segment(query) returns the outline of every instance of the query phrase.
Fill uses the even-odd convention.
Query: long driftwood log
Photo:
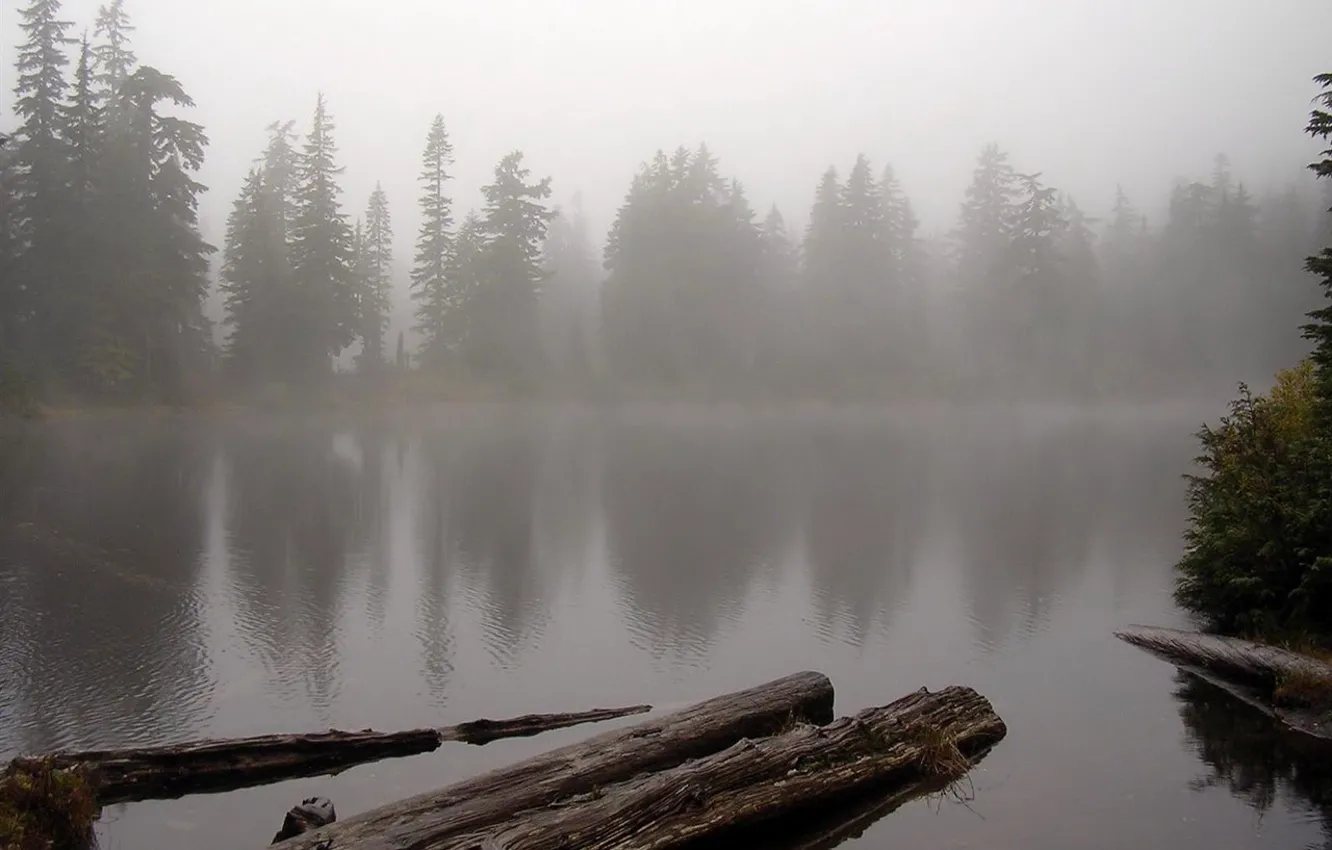
[[[832,719],[834,688],[826,675],[805,671],[736,693],[720,696],[671,714],[609,732],[432,792],[382,806],[288,840],[280,845],[285,850],[312,850],[330,846],[343,850],[402,850],[446,846],[446,841],[504,824],[521,812],[538,809],[648,773],[664,770],[723,751],[745,738],[768,736],[799,722],[826,723]]]
[[[869,709],[822,727],[801,724],[787,732],[765,739],[740,741],[723,752],[625,782],[518,817],[506,825],[444,843],[431,842],[433,850],[583,850],[673,850],[703,839],[733,834],[774,818],[812,810],[874,785],[908,793],[945,776],[956,780],[1006,735],[1006,726],[985,698],[969,688],[955,686],[933,693],[922,690],[882,707]]]
[[[639,705],[583,712],[525,716],[503,720],[477,720],[450,727],[391,732],[333,730],[325,733],[268,735],[242,738],[209,740],[137,749],[61,752],[49,756],[19,757],[10,762],[9,770],[29,769],[38,762],[49,761],[60,769],[81,768],[92,778],[100,805],[176,797],[194,793],[226,791],[294,778],[338,772],[352,766],[386,758],[410,756],[435,750],[445,741],[458,741],[480,745],[502,738],[529,736],[546,731],[649,712],[651,706]]]
[[[1120,639],[1146,650],[1220,687],[1239,699],[1263,711],[1291,730],[1323,739],[1332,739],[1332,728],[1325,711],[1279,705],[1273,702],[1274,692],[1285,683],[1296,681],[1332,684],[1332,664],[1298,653],[1242,639],[1162,627],[1134,625],[1114,632]]]

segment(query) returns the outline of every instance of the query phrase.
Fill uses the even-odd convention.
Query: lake
[[[1125,623],[1187,624],[1169,597],[1185,514],[1183,476],[1197,451],[1192,432],[1224,406],[1180,404],[1147,408],[1001,407],[883,409],[579,408],[469,407],[355,420],[330,416],[104,417],[7,427],[0,435],[0,754],[287,731],[437,726],[471,719],[641,703],[676,706],[808,668],[827,673],[836,687],[838,715],[890,701],[921,686],[970,685],[991,699],[1010,733],[972,775],[970,801],[919,800],[877,822],[848,848],[926,848],[1321,847],[1332,841],[1332,765],[1295,750],[1247,712],[1111,634]],[[99,828],[101,847],[152,850],[267,846],[288,807],[310,794],[330,795],[342,817],[604,730],[587,726],[483,747],[449,744],[430,754],[240,792],[109,807]]]

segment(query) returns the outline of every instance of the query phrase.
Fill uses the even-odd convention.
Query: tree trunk
[[[1326,700],[1332,692],[1332,665],[1306,655],[1242,639],[1160,627],[1133,625],[1115,632],[1116,636],[1198,675],[1244,701],[1264,711],[1292,730],[1324,739],[1332,739],[1332,725],[1328,721]],[[1301,690],[1315,701],[1308,706],[1283,704],[1283,689],[1288,692]]]
[[[968,688],[954,686],[935,693],[918,691],[883,707],[869,709],[825,727],[803,725],[768,739],[740,741],[723,752],[568,800],[550,808],[528,812],[499,827],[430,846],[437,850],[564,850],[574,845],[581,850],[674,850],[702,839],[736,835],[735,846],[742,846],[738,831],[781,816],[810,812],[873,786],[905,795],[931,785],[942,776],[958,780],[1007,733],[1005,725],[985,698]]]
[[[650,711],[648,705],[565,714],[531,715],[505,720],[479,720],[441,729],[422,729],[398,732],[351,732],[335,730],[326,733],[271,735],[244,738],[211,740],[139,749],[86,751],[14,759],[11,770],[49,759],[57,769],[82,765],[96,785],[98,801],[102,805],[150,799],[173,798],[193,793],[225,791],[305,776],[335,773],[357,764],[433,751],[446,741],[458,741],[481,745],[500,738],[527,736],[583,723],[602,721]]]
[[[280,845],[286,850],[315,850],[328,840],[339,850],[407,850],[414,848],[443,846],[447,840],[504,824],[520,812],[536,809],[655,771],[668,770],[688,761],[719,753],[744,738],[770,735],[799,722],[827,723],[832,717],[834,690],[827,677],[817,672],[804,672],[706,701],[680,711],[630,727],[615,730],[436,791],[392,803],[296,837]]]

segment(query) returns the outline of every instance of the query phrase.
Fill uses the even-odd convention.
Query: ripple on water
[[[7,719],[0,731],[0,750],[34,752],[58,749],[136,746],[192,737],[208,726],[216,685],[197,631],[198,601],[189,596],[154,621],[97,618],[92,629],[75,630],[50,627],[56,615],[38,613],[29,618],[29,628],[17,629],[17,640],[6,639],[0,649],[0,670],[5,670],[6,686],[0,690],[0,715]]]

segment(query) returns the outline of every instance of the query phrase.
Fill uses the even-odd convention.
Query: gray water
[[[324,417],[93,419],[11,429],[0,436],[0,754],[334,727],[391,729],[641,702],[674,706],[806,668],[833,678],[839,714],[886,702],[920,686],[971,685],[990,698],[1011,732],[973,775],[969,801],[919,800],[875,823],[851,848],[1323,847],[1332,767],[1273,738],[1261,721],[1111,635],[1123,623],[1184,624],[1168,593],[1184,520],[1183,478],[1197,449],[1190,433],[1218,407],[1134,408],[1073,408],[754,411],[644,408],[619,412],[485,407],[385,416],[372,423]],[[434,753],[236,793],[110,807],[99,830],[104,848],[264,847],[289,806],[310,793],[332,796],[342,816],[593,734],[603,725],[479,747],[451,744]]]

